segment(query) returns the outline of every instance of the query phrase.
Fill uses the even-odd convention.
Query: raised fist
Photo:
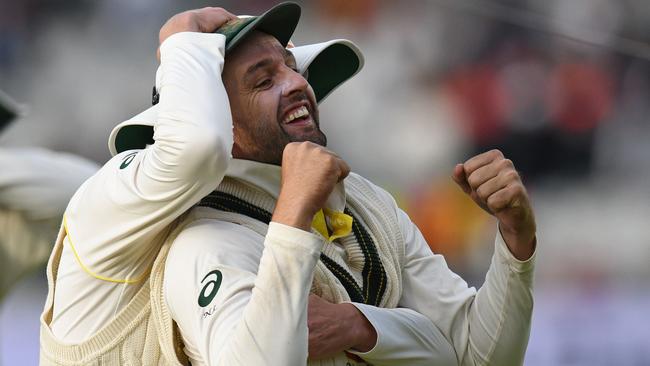
[[[483,209],[498,219],[501,233],[508,246],[515,257],[521,260],[529,259],[534,250],[536,226],[533,212],[527,192],[511,160],[505,158],[500,150],[492,150],[473,157],[462,164],[457,164],[453,173],[453,180]]]
[[[311,142],[294,142],[289,144],[284,148],[282,163],[282,182],[281,189],[272,220],[309,231],[314,214],[322,208],[337,183],[346,177],[349,173],[350,169],[346,162],[330,150]]]

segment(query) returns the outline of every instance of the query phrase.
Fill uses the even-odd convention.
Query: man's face
[[[295,59],[274,37],[261,32],[252,32],[243,43],[227,55],[223,73],[223,80],[229,99],[234,127],[234,138],[233,157],[280,165],[284,148],[289,142],[300,141],[309,141],[325,146],[326,138],[319,128],[317,105],[313,91],[306,80],[297,71]]]

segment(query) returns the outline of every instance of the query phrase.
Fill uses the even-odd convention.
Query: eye
[[[270,87],[272,84],[272,80],[269,78],[265,79],[264,79],[256,84],[255,88],[260,89],[264,89]]]

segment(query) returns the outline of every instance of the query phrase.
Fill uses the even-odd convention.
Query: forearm
[[[528,341],[533,304],[532,287],[534,260],[534,255],[526,261],[520,261],[514,258],[499,234],[496,241],[495,252],[484,284],[478,292],[473,302],[469,304],[467,311],[467,326],[468,338],[462,359],[462,365],[486,364],[491,365],[522,365]]]
[[[516,259],[498,234],[491,266],[483,286],[478,292],[448,268],[442,256],[432,254],[421,234],[404,213],[400,212],[400,222],[405,234],[405,240],[407,244],[406,265],[403,271],[403,290],[400,305],[414,310],[430,319],[452,344],[460,364],[465,365],[483,364],[504,366],[521,364],[527,343],[533,303],[532,298],[532,283],[535,255],[523,262]]]
[[[299,365],[306,363],[308,346],[307,311],[307,301],[313,277],[313,269],[319,257],[320,249],[320,240],[314,236],[306,242],[298,243],[294,240],[285,240],[289,237],[299,240],[294,229],[272,223],[269,230],[255,283],[240,319],[236,323],[231,334],[226,337],[215,332],[210,350],[212,365]]]
[[[150,170],[157,176],[179,182],[192,178],[202,180],[216,180],[225,169],[230,156],[233,142],[232,129],[232,119],[227,95],[221,79],[221,72],[224,64],[223,35],[191,32],[182,32],[170,36],[161,46],[161,64],[158,72],[160,100],[152,150],[148,152],[150,158],[144,161],[145,168]],[[210,182],[216,186],[219,182]]]

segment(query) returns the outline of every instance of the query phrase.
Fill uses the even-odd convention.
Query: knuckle
[[[493,211],[498,211],[504,205],[502,204],[503,200],[501,198],[496,195],[492,195],[492,196],[488,198],[487,203],[488,208]]]
[[[336,159],[333,155],[329,154],[325,154],[324,159],[327,164],[331,165],[335,165],[336,163]]]
[[[502,152],[498,149],[493,149],[489,151],[490,155],[495,158],[503,158],[504,156]]]
[[[294,151],[299,147],[293,142],[286,145],[283,151],[283,155],[290,155],[294,153]]]
[[[511,191],[513,195],[520,196],[524,194],[525,194],[525,189],[523,185],[521,184],[515,184],[511,187]]]
[[[467,179],[467,181],[471,187],[476,188],[477,188],[479,182],[478,178],[476,174],[471,174]]]
[[[482,186],[476,189],[476,193],[480,199],[484,200],[484,201],[489,198],[487,190]]]
[[[171,27],[176,30],[190,29],[189,28],[196,23],[196,15],[195,11],[185,11],[187,12],[180,13],[176,15],[169,19],[165,26]]]
[[[513,169],[508,169],[510,170],[506,171],[505,175],[508,180],[519,180],[519,175],[517,171]]]
[[[188,11],[178,14],[177,17],[177,21],[181,23],[182,24],[189,24],[193,22],[196,18],[198,12],[195,10],[190,10],[192,11]]]
[[[512,160],[506,158],[502,160],[501,161],[500,163],[503,168],[513,168],[514,166]]]

